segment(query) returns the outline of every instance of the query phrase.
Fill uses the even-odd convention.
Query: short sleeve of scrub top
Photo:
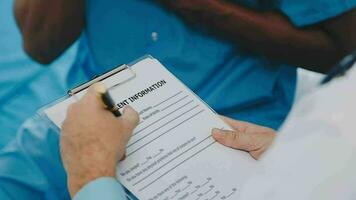
[[[280,10],[288,16],[293,23],[297,26],[305,26],[317,23],[340,15],[352,9],[356,8],[356,0],[297,0],[299,1],[291,0],[281,0],[280,6]]]

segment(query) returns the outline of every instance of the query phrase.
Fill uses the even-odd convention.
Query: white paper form
[[[128,82],[110,90],[110,93],[117,104],[121,107],[129,104],[140,113],[141,120],[127,146],[127,158],[117,166],[117,179],[138,198],[144,200],[168,200],[172,199],[183,200],[235,200],[239,199],[240,188],[253,171],[256,163],[247,153],[227,148],[215,142],[211,135],[212,128],[219,128],[230,129],[227,125],[202,101],[155,59],[147,58],[130,67],[136,73],[136,77]],[[50,119],[60,126],[64,119],[66,107],[75,100],[69,99],[45,111]],[[120,77],[113,76],[103,82],[109,87],[114,85]]]

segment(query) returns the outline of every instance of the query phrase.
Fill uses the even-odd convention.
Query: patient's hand
[[[222,130],[218,129],[213,129],[212,134],[214,139],[218,142],[228,147],[240,150],[247,151],[254,159],[259,159],[264,152],[270,147],[273,142],[276,135],[276,132],[272,129],[265,127],[260,126],[245,122],[234,120],[226,117],[222,117],[224,121],[230,125],[233,131]]]
[[[75,103],[69,107],[67,117],[62,127],[61,140],[61,157],[68,176],[68,185],[69,191],[72,197],[87,183],[99,177],[115,177],[116,167],[119,160],[123,159],[125,154],[125,148],[130,137],[139,120],[137,112],[128,106],[124,111],[122,117],[117,118],[110,112],[105,109],[103,104],[98,97],[96,91],[91,87],[88,93],[77,103]]]

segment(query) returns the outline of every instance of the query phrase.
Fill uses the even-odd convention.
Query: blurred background
[[[25,53],[22,48],[22,40],[13,15],[13,0],[1,0],[0,3],[0,138],[0,148],[10,141],[15,135],[19,126],[29,117],[33,115],[38,109],[52,101],[56,100],[65,94],[69,87],[64,77],[68,73],[76,55],[77,44],[73,45],[64,55],[51,65],[45,66],[40,65],[31,60]],[[55,90],[51,90],[52,87],[60,88]]]

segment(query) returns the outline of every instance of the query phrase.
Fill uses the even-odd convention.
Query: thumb
[[[100,94],[105,93],[107,89],[106,88],[104,84],[100,82],[98,82],[89,87],[87,92],[79,102],[82,104],[86,105],[88,107],[98,109],[98,108],[103,109],[105,109],[105,106],[101,99]]]
[[[125,125],[129,130],[127,131],[131,132],[135,129],[139,122],[139,114],[130,106],[126,106],[123,110],[122,116],[119,119],[123,120],[125,124]]]
[[[253,151],[256,145],[254,143],[258,141],[254,141],[254,138],[250,136],[252,135],[246,134],[242,132],[226,130],[218,129],[217,130],[216,128],[212,130],[212,135],[215,140],[219,143],[225,146],[236,149],[246,151]]]

